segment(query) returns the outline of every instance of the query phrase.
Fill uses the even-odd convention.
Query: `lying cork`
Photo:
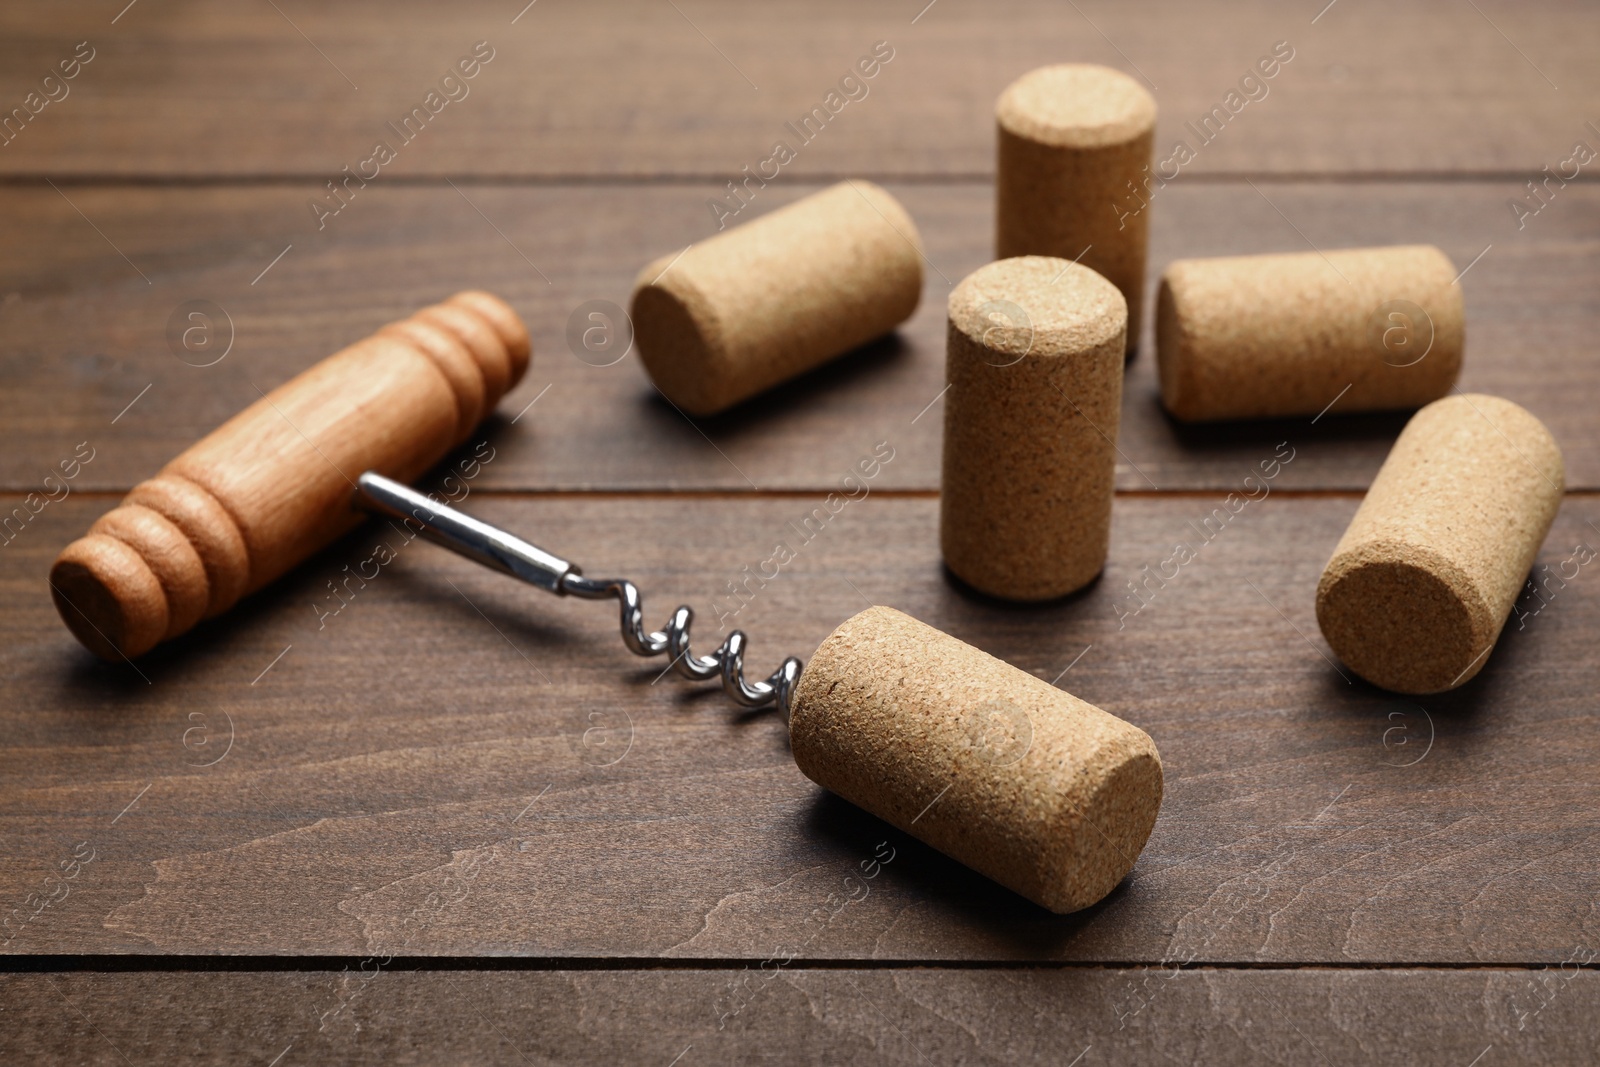
[[[923,280],[920,235],[908,214],[891,195],[868,181],[848,180],[651,263],[637,277],[631,311],[634,334],[645,366],[659,392],[690,415],[712,415],[888,332],[910,316],[919,302]]]
[[[1103,66],[1064,63],[1037,69],[1012,82],[995,105],[998,130],[996,259],[1039,254],[1075,260],[1106,276],[1121,291],[1128,306],[1127,352],[1134,351],[1140,337],[1149,210],[1128,211],[1125,206],[1145,191],[1157,108],[1153,97],[1130,76]]]
[[[843,623],[821,645],[799,679],[789,731],[796,764],[813,781],[1042,906],[1061,914],[1099,902],[1129,872],[1152,830],[1163,795],[1162,763],[1153,742],[1145,732],[1033,676],[893,609],[879,606],[867,609]]]
[[[1032,602],[1062,596],[1089,583],[1102,569],[1108,549],[1128,310],[1119,290],[1096,272],[1063,259],[1030,256],[992,262],[963,279],[948,298],[947,372],[940,528],[945,563],[957,577],[985,594]]]
[[[1156,329],[1162,403],[1176,418],[1189,421],[1317,415],[1334,402],[1339,413],[1414,408],[1448,394],[1461,368],[1464,338],[1462,295],[1451,260],[1433,245],[1174,261],[1165,271],[1159,288]]]
[[[1432,403],[1417,413],[1401,433],[1320,579],[1316,603],[1318,622],[1328,643],[1348,667],[1375,685],[1409,695],[1451,690],[1470,679],[1484,666],[1560,505],[1564,481],[1563,459],[1555,440],[1540,421],[1518,405],[1490,395],[1463,394]]]

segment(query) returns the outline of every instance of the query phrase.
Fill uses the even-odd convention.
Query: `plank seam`
[[[1153,967],[1200,971],[1318,971],[1341,972],[1416,970],[1459,972],[1543,970],[1558,966],[1558,961],[1445,962],[1441,961],[1225,961],[1177,963],[1168,959],[1102,961],[1060,960],[796,959],[784,965],[789,970],[1139,970]],[[0,974],[89,972],[221,972],[320,973],[355,969],[377,955],[280,956],[274,955],[66,954],[11,955],[0,960]],[[591,971],[739,971],[771,961],[755,957],[571,957],[415,956],[392,958],[381,965],[390,971],[517,971],[540,972]],[[1585,970],[1600,971],[1600,961],[1578,965]]]
[[[1244,184],[1250,181],[1277,184],[1367,185],[1372,184],[1471,184],[1520,183],[1539,176],[1541,172],[1524,168],[1450,171],[1221,171],[1183,174],[1183,184]],[[448,189],[449,183],[505,187],[622,186],[692,186],[724,183],[732,172],[684,172],[668,173],[591,173],[579,172],[544,174],[487,173],[452,173],[385,176],[384,185]],[[321,185],[331,172],[291,172],[256,174],[209,174],[88,172],[63,174],[51,171],[22,171],[0,174],[0,187],[47,187],[50,182],[64,186],[240,187]],[[832,184],[848,178],[901,185],[960,186],[995,184],[992,172],[851,172],[794,173],[789,180],[796,185]],[[1600,174],[1579,174],[1564,181],[1577,185],[1600,185]]]

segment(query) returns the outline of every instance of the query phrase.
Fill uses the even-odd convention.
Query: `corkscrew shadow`
[[[1105,898],[1088,909],[1062,916],[1041,907],[832,793],[820,790],[803,815],[805,834],[823,841],[844,857],[872,858],[880,842],[887,842],[895,851],[893,861],[883,864],[879,877],[908,897],[928,902],[937,912],[926,919],[931,927],[950,925],[976,930],[1004,945],[1006,954],[1024,958],[1056,957],[1087,927],[1125,894],[1133,875],[1128,876]]]
[[[326,627],[333,631],[352,625],[344,612],[367,618],[369,626],[386,618],[422,638],[432,632],[471,636],[487,646],[509,643],[537,666],[570,657],[591,646],[585,633],[562,617],[562,605],[513,581],[462,564],[444,550],[419,540],[407,545],[392,530],[375,521],[363,523],[267,587],[248,595],[223,615],[201,621],[193,629],[140,656],[134,664],[103,662],[74,643],[55,673],[72,701],[82,705],[116,700],[119,722],[138,712],[139,696],[189,675],[201,665],[236,658],[238,649],[259,644],[259,634],[270,630],[299,645],[321,633],[315,609],[327,611]],[[345,577],[341,565],[371,557],[373,545],[381,541],[401,549],[372,579],[343,587],[348,604],[329,591],[329,580]],[[303,625],[281,625],[303,616]],[[418,611],[429,617],[419,622]]]
[[[532,664],[576,654],[571,651],[593,647],[585,636],[550,613],[550,607],[559,612],[564,606],[544,594],[508,579],[501,579],[507,588],[501,593],[480,588],[476,581],[469,590],[461,581],[454,581],[440,568],[418,567],[394,577],[397,582],[405,582],[407,599],[422,602],[430,613],[446,615],[450,622],[439,621],[439,625],[456,627],[457,634],[482,629],[485,642],[508,643],[525,656],[533,655]]]
[[[789,751],[787,732],[775,707],[745,708],[732,703],[718,680],[690,680],[668,670],[666,656],[661,656],[646,662],[645,666],[626,670],[622,677],[629,686],[635,686],[642,692],[666,689],[671,706],[664,714],[671,716],[691,715],[704,717],[701,721],[715,728],[742,733],[767,726],[757,737],[740,736],[739,743],[762,743],[787,755]]]

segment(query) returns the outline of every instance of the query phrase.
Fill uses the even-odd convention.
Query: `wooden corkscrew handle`
[[[49,575],[57,610],[70,630],[88,649],[109,660],[134,657],[226,610],[246,594],[263,587],[363,520],[351,506],[357,477],[370,470],[406,483],[419,477],[465,439],[524,373],[532,356],[528,331],[511,307],[487,292],[465,291],[389,326],[323,360],[251,405],[166,465],[157,476],[139,485],[58,556]]]

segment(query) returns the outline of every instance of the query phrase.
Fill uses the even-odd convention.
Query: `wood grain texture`
[[[448,5],[355,3],[326,6],[298,0],[252,5],[142,4],[116,18],[123,5],[112,0],[71,10],[10,5],[0,24],[0,103],[11,109],[83,39],[97,51],[59,103],[48,105],[0,155],[6,174],[294,175],[316,186],[362,159],[413,108],[475,41],[486,40],[496,56],[390,165],[396,175],[736,174],[770,156],[773,141],[822,99],[878,40],[890,42],[895,57],[790,166],[799,174],[991,173],[994,154],[994,101],[1008,83],[1033,67],[1067,60],[1108,64],[1142,79],[1160,104],[1155,144],[1161,157],[1215,106],[1277,41],[1289,41],[1295,57],[1190,165],[1205,172],[1533,171],[1559,161],[1600,110],[1600,74],[1590,60],[1600,14],[1579,0],[1523,5],[1491,0],[1476,7],[1440,0],[1404,5],[1345,0],[1317,17],[1321,4],[1196,4],[1173,0],[1126,9],[1100,0],[1076,5],[1020,0],[980,5],[912,0],[865,6],[843,0],[772,7],[703,0],[668,5],[643,0],[597,8],[570,0],[544,0],[528,10],[513,0]]]
[[[1588,1062],[1600,1040],[1596,577],[1600,468],[1591,399],[1600,385],[1600,191],[1589,168],[1520,226],[1507,202],[1581,140],[1600,146],[1599,10],[1578,0],[1270,3],[818,2],[764,6],[700,0],[216,4],[97,2],[0,9],[0,119],[84,41],[95,57],[0,150],[0,713],[0,1061],[91,1063],[1043,1062],[1553,1064]],[[993,251],[994,100],[1005,84],[1045,62],[1104,62],[1143,80],[1157,98],[1159,160],[1281,39],[1296,56],[1152,201],[1148,288],[1175,258],[1432,242],[1466,272],[1465,389],[1508,396],[1547,422],[1565,452],[1570,492],[1499,646],[1478,678],[1442,698],[1399,699],[1339,674],[1313,618],[1316,580],[1405,418],[1357,415],[1184,429],[1160,412],[1150,332],[1126,372],[1110,561],[1103,578],[1069,600],[1023,610],[974,597],[943,573],[936,550],[945,296]],[[1129,879],[1093,910],[1057,918],[815,787],[794,767],[781,726],[626,653],[608,607],[547,597],[373,523],[134,666],[96,662],[58,623],[44,578],[52,557],[129,489],[275,385],[385,324],[466,286],[502,293],[528,321],[538,350],[529,376],[452,461],[493,451],[467,488],[466,509],[644,588],[651,623],[691,602],[701,643],[743,626],[762,672],[872,601],[894,605],[1150,731],[1168,771],[1163,812]],[[693,423],[655,398],[634,354],[609,367],[568,347],[568,318],[587,300],[624,304],[639,267],[716,232],[709,205],[881,39],[895,56],[734,221],[760,214],[844,176],[879,179],[912,213],[927,245],[923,304],[901,332],[750,406]],[[896,458],[770,582],[749,576],[878,441]],[[495,55],[414,139],[392,131],[478,40]],[[170,324],[189,301],[209,301],[221,363],[174,351]],[[370,158],[379,137],[399,150],[335,215],[326,183]],[[1280,463],[1268,499],[1228,505],[1263,461]],[[1170,578],[1177,543],[1203,547]],[[369,579],[380,541],[400,550]]]
[[[1097,1063],[1364,1064],[1399,1055],[1412,1064],[1460,1067],[1492,1047],[1494,1064],[1582,1063],[1600,1039],[1600,975],[1573,969],[1229,971],[1125,968],[996,970],[760,968],[755,960],[736,970],[474,972],[388,970],[372,959],[350,962],[347,973],[46,973],[0,975],[10,1024],[0,1034],[0,1053],[17,1062],[72,1062],[77,1064],[275,1062],[284,1067],[313,1063],[671,1063],[769,1063],[916,1064]]]
[[[1591,567],[1526,599],[1480,676],[1442,697],[1403,701],[1340,676],[1316,632],[1312,601],[1317,578],[1358,499],[1274,494],[1221,521],[1222,493],[1119,497],[1106,576],[1067,602],[1021,611],[969,596],[942,575],[935,547],[935,499],[873,496],[844,509],[729,621],[753,634],[749,661],[762,672],[788,652],[806,655],[840,621],[872,600],[896,606],[1149,731],[1168,774],[1163,814],[1130,879],[1094,910],[1056,918],[818,790],[797,772],[775,718],[739,715],[717,690],[692,688],[624,652],[608,608],[545,596],[418,542],[363,586],[347,577],[392,530],[365,527],[278,584],[131,667],[97,663],[56,623],[41,576],[50,556],[103,506],[84,496],[50,504],[0,554],[0,659],[8,682],[1,717],[0,903],[31,912],[80,841],[95,854],[60,899],[22,926],[6,952],[357,954],[766,959],[777,947],[809,959],[1555,963],[1600,937],[1594,675],[1600,611]],[[474,496],[468,509],[602,573],[639,581],[652,622],[683,601],[698,607],[700,639],[718,633],[716,599],[760,562],[821,497]],[[1570,495],[1538,562],[1553,569],[1600,534],[1595,496]],[[1180,539],[1198,547],[1198,558],[1133,600],[1126,583],[1160,569]],[[893,850],[864,900],[844,904],[849,877],[882,848]]]
[[[483,486],[513,489],[820,489],[832,484],[865,447],[887,435],[908,448],[883,474],[882,486],[931,491],[938,483],[948,284],[989,261],[993,194],[989,185],[889,185],[922,229],[929,262],[921,307],[897,335],[718,418],[693,423],[656,397],[633,353],[610,367],[577,358],[567,338],[569,318],[587,300],[623,305],[643,263],[715,232],[703,204],[710,185],[370,187],[319,233],[299,192],[286,188],[70,186],[6,189],[0,243],[31,251],[0,265],[0,486],[24,493],[83,441],[98,451],[72,485],[125,491],[268,390],[332,351],[465,285],[503,294],[528,322],[537,352],[526,381],[504,401]],[[1587,397],[1600,385],[1600,359],[1592,340],[1600,322],[1600,187],[1570,185],[1520,232],[1505,204],[1513,183],[1178,183],[1154,200],[1150,286],[1173,258],[1401,243],[1438,243],[1465,274],[1466,349],[1461,388],[1509,397],[1544,420],[1564,449],[1572,488],[1600,488],[1600,453]],[[1127,370],[1117,481],[1125,490],[1232,488],[1263,453],[1288,436],[1303,448],[1281,484],[1301,488],[1365,488],[1404,422],[1404,415],[1340,416],[1337,404],[1322,418],[1184,428],[1160,410],[1150,338]],[[166,333],[174,311],[191,300],[212,300],[233,324],[233,350],[215,366],[195,367],[175,357]],[[814,186],[772,187],[750,210],[785,204]]]

